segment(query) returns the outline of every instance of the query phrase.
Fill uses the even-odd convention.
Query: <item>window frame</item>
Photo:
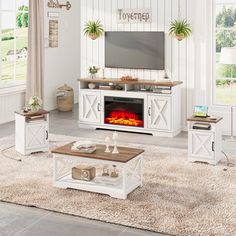
[[[216,81],[216,41],[216,28],[217,30],[216,23],[216,17],[217,17],[216,13],[216,9],[217,5],[220,5],[220,3],[217,3],[217,0],[213,0],[212,3],[212,34],[213,32],[212,39],[212,72],[211,91],[211,102],[212,106],[225,107],[229,107],[234,106],[234,105],[222,102],[217,102],[216,95],[216,88],[217,90]],[[235,9],[236,7],[236,1],[233,3],[229,1],[230,2],[223,3],[221,4],[228,5],[235,5]]]
[[[0,95],[6,92],[6,93],[11,92],[24,91],[26,86],[26,77],[25,80],[16,80],[16,60],[14,60],[14,78],[11,80],[7,81],[3,81],[2,78],[2,63],[0,63]],[[2,15],[3,12],[14,13],[16,19],[17,13],[28,13],[28,11],[22,10],[19,11],[17,8],[16,0],[14,0],[15,2],[15,8],[14,10],[10,9],[2,9],[2,4],[1,4],[3,0],[0,0],[0,17],[1,19]],[[16,35],[16,31],[17,27],[16,22],[15,20],[14,29],[14,53],[16,53],[17,42]],[[2,39],[2,26],[0,22],[0,39]],[[0,40],[0,50],[2,50],[2,40]],[[2,62],[2,53],[0,53],[0,62]]]

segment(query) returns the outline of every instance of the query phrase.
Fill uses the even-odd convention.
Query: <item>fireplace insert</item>
[[[140,127],[144,127],[144,100],[142,99],[133,98],[113,97],[106,96],[104,97],[105,109],[104,118],[105,124],[118,125],[127,126]]]

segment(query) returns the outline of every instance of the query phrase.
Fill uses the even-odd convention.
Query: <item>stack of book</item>
[[[159,87],[155,87],[153,90],[154,93],[167,94],[171,94],[171,87],[169,86],[157,86]]]
[[[208,123],[194,123],[192,127],[193,129],[206,130],[210,130],[211,129],[211,125]]]
[[[79,142],[75,142],[72,146],[71,150],[74,152],[87,153],[93,153],[96,149],[96,144],[93,143],[89,141],[77,141]]]

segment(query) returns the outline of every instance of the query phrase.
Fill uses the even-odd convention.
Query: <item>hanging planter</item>
[[[170,25],[169,34],[170,35],[173,37],[175,37],[178,41],[182,41],[183,39],[188,37],[192,34],[192,30],[190,24],[186,21],[188,20],[185,19],[181,20],[173,20]]]
[[[103,26],[99,20],[95,21],[89,21],[85,24],[84,33],[86,35],[92,39],[93,40],[94,40],[102,36],[104,32]]]

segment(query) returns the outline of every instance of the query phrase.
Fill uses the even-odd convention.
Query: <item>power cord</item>
[[[229,161],[229,157],[227,155],[223,150],[222,152],[225,157],[227,161],[227,167],[235,167],[235,164]],[[224,171],[227,171],[227,168],[224,168]]]
[[[9,150],[14,147],[16,146],[14,145],[11,146],[1,150],[1,155],[6,158],[14,161],[22,162],[22,159],[18,158],[14,158],[9,156],[5,154],[5,151]],[[60,141],[48,141],[51,143],[58,143],[62,141]]]
[[[14,161],[22,162],[22,159],[14,158],[6,155],[4,152],[16,146],[14,145],[11,146],[6,148],[2,150],[1,151],[1,155],[6,158]]]

